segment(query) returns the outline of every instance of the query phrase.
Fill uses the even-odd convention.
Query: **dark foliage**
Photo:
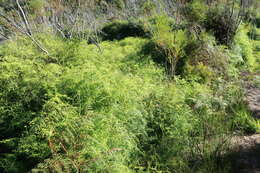
[[[257,28],[260,28],[260,17],[255,19],[255,23]]]
[[[215,8],[217,9],[210,10],[207,15],[206,18],[205,24],[204,25],[207,30],[212,32],[214,35],[217,41],[221,44],[230,45],[231,44],[233,40],[239,25],[240,20],[236,18],[235,15],[230,14],[230,12],[226,10]]]
[[[114,21],[110,23],[109,23],[102,28],[101,32],[102,32],[101,36],[102,40],[120,40],[127,37],[149,37],[149,32],[145,31],[142,25],[138,23],[125,21]]]

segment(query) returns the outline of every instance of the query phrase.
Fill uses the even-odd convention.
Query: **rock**
[[[260,134],[253,134],[255,135],[247,136],[237,136],[232,138],[234,139],[231,140],[233,144],[233,150],[236,154],[236,157],[233,164],[234,168],[233,167],[234,173],[255,173],[260,171]]]

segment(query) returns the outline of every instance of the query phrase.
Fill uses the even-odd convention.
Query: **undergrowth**
[[[231,171],[231,160],[228,160],[230,139],[235,131],[244,134],[259,132],[259,121],[253,119],[243,99],[245,96],[240,79],[240,71],[259,71],[258,45],[257,34],[259,29],[245,23],[236,28],[234,15],[227,19],[228,14],[223,4],[211,10],[206,10],[207,5],[200,0],[195,0],[181,7],[185,13],[179,13],[175,20],[167,14],[153,15],[159,9],[150,1],[142,5],[147,17],[134,22],[115,20],[103,26],[99,36],[96,32],[97,40],[86,40],[75,37],[71,39],[53,35],[39,34],[33,36],[48,50],[48,54],[41,52],[29,38],[17,35],[0,46],[0,172],[77,172],[118,173],[149,172],[206,173],[211,172],[222,173]],[[122,0],[111,2],[119,9],[126,8]],[[93,33],[88,30],[80,34],[89,36]],[[107,0],[98,2],[107,4]]]
[[[1,152],[0,156],[1,163],[0,167],[3,172],[25,172],[30,170],[34,172],[42,171],[49,172],[170,172],[213,172],[224,172],[229,170],[228,164],[223,161],[221,153],[228,149],[228,145],[223,145],[233,129],[239,127],[251,131],[256,129],[251,120],[240,111],[230,112],[229,107],[240,102],[239,97],[234,98],[234,93],[238,91],[237,84],[225,83],[221,77],[214,82],[204,83],[197,79],[200,75],[194,73],[186,72],[189,78],[185,79],[178,77],[171,79],[167,77],[165,68],[159,65],[143,50],[150,41],[142,38],[129,38],[119,41],[101,43],[102,52],[94,45],[88,45],[86,41],[66,41],[55,37],[46,39],[44,35],[39,37],[51,51],[49,56],[42,54],[26,39],[22,37],[9,41],[0,48],[1,59],[0,68],[0,96]],[[212,65],[212,72],[217,73]],[[205,68],[211,67],[206,63]]]

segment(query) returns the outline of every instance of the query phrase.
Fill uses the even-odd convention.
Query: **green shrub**
[[[140,23],[136,22],[127,21],[123,21],[117,20],[119,21],[114,21],[107,24],[101,29],[101,33],[102,40],[120,40],[127,37],[145,37],[149,36],[149,33],[145,31],[143,27]]]
[[[260,40],[260,33],[258,29],[254,26],[250,26],[248,34],[249,38],[253,40]]]
[[[234,118],[232,122],[232,128],[242,131],[244,133],[248,134],[255,133],[260,131],[259,121],[254,119],[248,109],[246,105],[239,105],[235,107],[234,108],[234,114],[235,114]]]
[[[260,28],[260,14],[258,10],[257,12],[257,8],[251,11],[253,12],[252,16],[253,20],[252,18],[251,23],[257,27],[258,28]]]
[[[107,115],[105,118],[101,113],[100,115],[89,112],[84,115],[79,115],[77,112],[77,108],[62,102],[58,96],[56,96],[45,104],[43,110],[42,115],[35,120],[35,126],[34,133],[37,133],[37,136],[42,135],[48,142],[49,150],[51,150],[52,156],[40,164],[32,171],[43,170],[51,170],[56,172],[73,171],[84,171],[98,172],[102,171],[115,172],[119,172],[120,170],[130,171],[127,165],[127,162],[129,158],[128,153],[135,149],[135,143],[131,137],[127,132],[118,119],[112,115]],[[28,149],[28,146],[21,146],[24,148]],[[25,154],[24,150],[19,150]],[[124,138],[126,140],[119,140]]]
[[[207,30],[208,31],[212,32],[216,39],[218,43],[228,45],[232,44],[234,38],[238,27],[238,20],[234,14],[233,15],[229,12],[228,8],[221,7],[221,4],[219,8],[218,6],[208,11],[204,25]],[[233,12],[236,13],[236,12],[237,11]]]
[[[187,17],[189,21],[194,22],[203,23],[205,21],[207,12],[207,8],[208,8],[205,3],[204,1],[200,0],[193,0],[190,4],[189,2],[185,10],[186,19]]]
[[[246,27],[247,26],[242,25],[239,29],[235,37],[235,44],[236,44],[241,48],[241,52],[239,52],[243,59],[249,67],[250,68],[252,69],[254,67],[256,59],[255,58],[253,54],[253,47],[252,43],[249,38],[247,34],[248,30]]]
[[[0,68],[0,75],[1,73],[0,81],[1,85],[0,87],[1,97],[0,101],[1,113],[1,132],[0,134],[1,138],[8,136],[16,136],[22,132],[25,128],[28,123],[36,116],[39,111],[41,111],[42,105],[48,97],[46,95],[47,91],[47,87],[39,80],[41,74],[38,73],[39,67],[33,64],[33,61],[28,60],[22,61],[14,57],[5,57],[5,61],[1,63]]]
[[[177,65],[181,58],[183,58],[185,54],[184,49],[188,41],[187,32],[186,30],[182,30],[180,29],[174,30],[171,26],[172,22],[171,19],[166,16],[157,16],[148,24],[147,28],[148,27],[152,34],[152,38],[153,44],[149,45],[157,50],[155,51],[151,50],[154,55],[152,56],[159,58],[154,60],[158,62],[163,62],[170,76],[174,75],[176,71]]]
[[[183,67],[183,71],[182,71],[181,75],[188,80],[190,79],[194,79],[203,83],[205,82],[209,82],[212,80],[216,80],[214,79],[218,77],[216,76],[223,77],[224,77],[228,75],[227,73],[228,69],[228,60],[227,62],[228,57],[223,48],[219,46],[217,46],[214,37],[206,33],[201,33],[199,37],[201,38],[198,40],[190,41],[188,45],[186,47],[186,57],[187,55],[186,61]]]
[[[260,17],[257,17],[256,20],[256,24],[257,28],[260,28]]]
[[[207,83],[211,81],[213,77],[213,73],[209,67],[205,65],[201,64],[203,63],[199,63],[196,65],[189,65],[188,63],[185,69],[185,76],[187,79],[190,78],[196,81],[203,83]]]
[[[23,38],[15,42],[11,41],[1,47],[2,60],[0,64],[0,84],[1,82],[0,91],[1,98],[0,101],[0,120],[1,128],[0,139],[2,146],[0,161],[2,163],[0,167],[7,172],[26,172],[49,155],[47,151],[48,149],[44,142],[44,139],[33,136],[27,139],[26,135],[31,127],[31,121],[38,117],[45,103],[50,98],[49,93],[52,93],[53,83],[56,81],[57,77],[61,72],[58,65],[49,65],[43,66],[44,61],[40,60],[44,58],[33,46]],[[30,148],[23,150],[20,145],[25,145]],[[18,46],[19,42],[24,42],[23,46]],[[35,145],[31,144],[34,140]],[[10,165],[14,165],[11,168]],[[12,142],[10,146],[10,141]]]
[[[141,136],[141,147],[144,154],[143,164],[152,167],[148,170],[162,170],[160,171],[174,170],[177,172],[199,172],[200,169],[205,169],[209,171],[215,170],[221,172],[225,169],[224,163],[218,164],[224,167],[217,167],[216,164],[220,158],[220,152],[227,149],[225,145],[222,145],[225,138],[224,136],[228,129],[218,125],[225,122],[225,115],[213,110],[216,105],[216,100],[210,96],[211,90],[204,86],[197,83],[189,83],[184,80],[177,79],[176,84],[159,93],[151,95],[145,100],[148,113],[147,122],[147,132],[145,137]],[[210,163],[216,167],[207,167],[205,166]],[[215,140],[210,142],[211,139],[217,139]]]
[[[259,76],[255,76],[254,78],[254,82],[253,82],[256,87],[259,88],[260,88],[260,77]]]
[[[143,4],[142,5],[142,10],[144,14],[149,15],[153,15],[155,12],[156,8],[156,4],[150,0],[146,1],[145,0]]]

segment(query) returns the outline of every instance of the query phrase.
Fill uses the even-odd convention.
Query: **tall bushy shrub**
[[[150,95],[146,100],[148,115],[147,132],[145,137],[141,137],[141,148],[143,151],[143,164],[147,165],[150,170],[164,171],[173,170],[177,172],[195,172],[200,171],[223,172],[227,171],[224,163],[221,163],[221,151],[227,149],[225,144],[222,143],[226,140],[225,136],[227,133],[228,129],[219,126],[219,123],[224,123],[227,117],[224,116],[218,109],[225,110],[224,106],[221,108],[214,107],[218,104],[222,104],[220,100],[219,102],[209,93],[214,92],[209,88],[195,82],[189,83],[184,80],[176,79],[176,86],[171,86],[160,92]],[[223,167],[215,166],[217,163]],[[191,167],[187,166],[191,163]]]
[[[206,33],[201,33],[199,36],[200,40],[193,40],[195,41],[189,43],[186,48],[187,55],[186,62],[184,66],[182,76],[187,79],[191,78],[201,82],[209,82],[219,76],[223,77],[227,75],[228,65],[228,56],[225,52],[223,48],[217,45],[215,40],[214,37]]]
[[[155,44],[155,47],[159,53],[160,54],[164,55],[164,63],[171,77],[175,74],[177,64],[182,57],[183,59],[184,53],[185,55],[184,48],[188,41],[187,42],[188,39],[186,31],[181,29],[174,29],[171,27],[172,21],[166,16],[156,16],[154,20],[148,27],[150,28],[152,35],[152,39]]]
[[[49,95],[52,91],[53,84],[60,73],[60,68],[54,65],[50,66],[49,65],[43,66],[44,55],[41,55],[30,43],[23,39],[14,41],[11,41],[0,48],[2,59],[0,65],[0,75],[1,73],[0,81],[1,85],[0,93],[1,97],[0,106],[0,115],[1,133],[0,138],[1,152],[1,168],[5,172],[26,172],[49,155],[48,148],[43,138],[37,138],[35,135],[28,139],[26,134],[31,127],[31,122],[38,117],[45,103],[49,99]],[[22,151],[21,146],[22,145],[29,147],[26,151],[29,155]],[[25,43],[18,48],[16,44],[21,45],[21,42]]]
[[[254,55],[253,54],[253,47],[252,43],[249,38],[247,32],[248,34],[248,30],[245,25],[241,25],[241,26],[238,31],[235,37],[235,43],[233,43],[237,45],[242,49],[240,49],[241,51],[237,53],[243,58],[243,59],[251,69],[254,67],[256,60]]]
[[[184,14],[187,19],[192,23],[197,22],[197,23],[201,23],[201,24],[206,20],[207,8],[208,8],[203,0],[193,0],[192,2],[188,3],[187,4],[185,9],[184,10]]]
[[[237,14],[237,12],[234,8],[233,11],[235,12],[229,12],[232,11],[228,8],[225,8],[221,6],[218,6],[214,8],[209,10],[207,14],[206,20],[204,25],[207,30],[213,33],[217,41],[221,44],[229,45],[232,43],[237,30],[241,19],[240,18]]]

